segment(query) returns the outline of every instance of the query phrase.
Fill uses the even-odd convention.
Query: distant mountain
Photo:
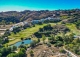
[[[23,21],[30,21],[36,19],[41,19],[49,17],[55,17],[68,16],[72,16],[75,17],[77,14],[79,17],[80,13],[80,9],[73,9],[69,10],[57,10],[51,11],[47,10],[33,11],[27,10],[19,12],[15,11],[1,12],[0,13],[0,24],[5,24],[3,23],[7,24],[16,23]],[[75,16],[74,16],[74,15],[75,15]]]

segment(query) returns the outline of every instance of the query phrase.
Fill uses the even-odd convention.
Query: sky
[[[71,9],[80,8],[80,0],[0,0],[0,12],[4,11],[2,12],[7,11],[17,11],[30,10],[51,10],[64,9]]]

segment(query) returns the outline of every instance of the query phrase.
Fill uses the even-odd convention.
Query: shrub
[[[66,53],[67,52],[63,49],[60,49],[61,54],[62,53]]]

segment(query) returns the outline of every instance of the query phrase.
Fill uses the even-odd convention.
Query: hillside
[[[25,57],[23,56],[28,57],[69,57],[67,56],[72,57],[74,57],[75,54],[75,57],[80,57],[80,9],[72,9],[70,10],[57,10],[53,11],[45,10],[37,11],[33,11],[27,10],[19,12],[15,11],[1,12],[0,15],[0,28],[1,32],[4,32],[4,34],[0,36],[0,57]],[[59,22],[57,18],[59,18],[60,21]],[[56,19],[57,21],[57,22],[55,21]],[[41,21],[42,20],[44,21]],[[30,21],[32,22],[29,22]],[[4,30],[6,31],[3,31]]]
[[[70,10],[57,10],[51,11],[47,10],[33,11],[27,10],[19,12],[15,11],[1,12],[0,13],[0,24],[8,24],[17,23],[22,21],[26,21],[24,20],[28,21],[36,19],[42,19],[48,17],[61,17],[62,21],[64,19],[70,19],[70,20],[74,19],[79,18],[80,14],[80,9],[72,9]]]

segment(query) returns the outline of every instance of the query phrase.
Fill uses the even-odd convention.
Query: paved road
[[[69,51],[63,47],[63,49],[73,57],[78,57],[76,55]]]

